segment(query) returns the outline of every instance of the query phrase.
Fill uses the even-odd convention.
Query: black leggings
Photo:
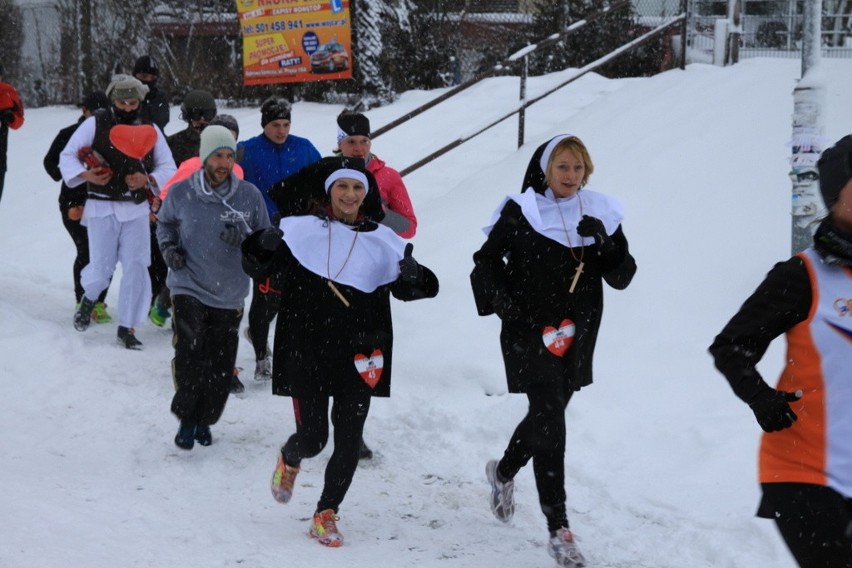
[[[175,356],[172,363],[176,391],[170,409],[182,421],[204,425],[216,424],[222,414],[229,394],[237,351],[239,325],[242,318],[243,309],[222,309],[210,307],[187,295],[177,295],[173,297],[174,316],[173,314]]]
[[[252,297],[248,316],[249,330],[257,361],[267,357],[267,345],[270,325],[281,307],[281,291],[273,287],[270,283],[270,278],[263,281],[253,280]]]
[[[763,496],[758,516],[774,519],[781,535],[800,568],[852,568],[852,499],[847,498],[828,487],[801,483],[763,483]]]
[[[152,297],[151,301],[152,305],[159,295],[164,305],[168,305],[168,296],[169,292],[166,283],[168,268],[162,256],[156,234],[157,223],[150,223],[151,261],[148,270],[152,288]]]
[[[565,419],[565,410],[574,391],[566,392],[560,387],[546,386],[534,386],[529,388],[527,394],[529,405],[527,414],[516,428],[498,466],[498,474],[505,479],[513,479],[522,468],[532,459],[534,473],[541,509],[546,518],[549,532],[568,526],[566,507],[566,495],[564,485],[564,465],[566,430]]]
[[[360,444],[363,429],[369,410],[371,398],[370,393],[334,397],[331,412],[331,423],[334,428],[334,449],[326,467],[323,491],[317,505],[317,512],[332,508],[336,513],[349,488],[358,464]],[[281,449],[286,463],[298,467],[303,459],[317,456],[324,448],[329,438],[329,404],[330,398],[326,395],[307,398],[293,398],[293,403],[297,429]]]
[[[67,210],[60,210],[64,227],[71,237],[76,249],[76,255],[72,270],[73,276],[75,296],[75,302],[79,304],[84,292],[80,280],[82,270],[89,262],[89,246],[88,235],[86,227],[81,224],[80,220],[69,220],[67,214]],[[102,291],[97,300],[99,302],[104,302],[109,286]]]

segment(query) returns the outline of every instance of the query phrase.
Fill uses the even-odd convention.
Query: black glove
[[[522,311],[514,302],[508,294],[497,293],[492,301],[492,306],[496,315],[503,321],[516,321],[521,319],[525,316]]]
[[[0,112],[0,124],[7,125],[14,121],[15,116],[12,110],[6,109],[1,111]]]
[[[163,251],[163,259],[168,267],[173,270],[178,270],[184,267],[186,263],[185,252],[178,247],[174,246]]]
[[[595,241],[599,245],[606,240],[610,240],[603,223],[600,219],[584,214],[577,226],[577,232],[580,236],[587,237],[593,237]]]
[[[236,248],[240,247],[244,239],[243,235],[239,228],[231,224],[226,224],[224,229],[219,236],[221,240],[230,246]]]
[[[612,240],[607,233],[603,223],[600,219],[584,214],[577,226],[577,232],[580,236],[587,237],[593,237],[599,248],[599,252],[603,254],[609,251],[613,248],[614,244]]]
[[[283,233],[278,227],[268,227],[270,228],[263,229],[257,237],[257,244],[262,249],[269,252],[275,252],[281,244],[283,235]]]
[[[769,432],[779,431],[789,427],[797,420],[797,416],[790,407],[788,403],[801,399],[802,391],[790,392],[780,391],[769,388],[759,393],[748,403],[752,410],[759,424],[764,431]]]
[[[404,257],[399,263],[400,273],[400,278],[403,282],[414,285],[419,281],[421,273],[421,267],[411,255],[413,248],[413,244],[409,243],[405,246]]]

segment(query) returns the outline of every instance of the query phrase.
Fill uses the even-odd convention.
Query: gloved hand
[[[404,282],[410,284],[415,284],[419,281],[421,272],[421,267],[411,255],[413,250],[413,244],[409,243],[405,246],[404,257],[399,263],[400,273],[400,279]]]
[[[257,237],[257,243],[260,248],[266,251],[275,252],[281,244],[283,235],[283,233],[278,227],[268,227],[270,228],[263,229]]]
[[[228,245],[235,248],[239,248],[245,238],[239,228],[231,224],[226,224],[224,230],[220,233],[219,238]]]
[[[603,254],[614,248],[614,243],[607,233],[603,222],[598,218],[587,215],[583,215],[582,219],[577,226],[577,232],[580,236],[587,237],[593,237],[599,249],[599,254]]]
[[[492,306],[496,315],[503,321],[516,321],[521,319],[525,316],[522,311],[514,302],[508,294],[497,293],[492,301]]]
[[[610,240],[602,221],[598,218],[587,215],[583,215],[582,219],[577,226],[577,232],[580,236],[587,237],[593,237],[596,243],[600,245],[604,240]]]
[[[184,267],[186,263],[185,253],[180,247],[173,246],[163,251],[163,257],[166,264],[171,270],[178,270]]]
[[[14,121],[14,114],[12,110],[6,109],[1,111],[0,112],[0,124],[7,125]]]
[[[750,401],[749,405],[762,429],[767,432],[779,431],[789,427],[797,420],[797,416],[790,407],[789,403],[800,399],[803,391],[790,392],[780,391],[770,388],[760,392]]]

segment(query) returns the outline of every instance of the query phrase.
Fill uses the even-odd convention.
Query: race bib
[[[381,350],[377,349],[371,353],[369,357],[359,353],[354,356],[354,364],[361,377],[370,388],[375,388],[381,377],[383,366],[383,354]]]
[[[545,327],[542,334],[542,338],[545,346],[551,353],[559,357],[563,357],[573,342],[575,331],[575,324],[569,319],[564,319],[557,328],[550,326]]]

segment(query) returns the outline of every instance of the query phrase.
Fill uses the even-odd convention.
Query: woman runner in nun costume
[[[526,394],[530,409],[516,429],[501,459],[487,462],[486,474],[491,486],[491,510],[498,519],[507,523],[514,513],[513,478],[532,459],[541,510],[546,517],[549,534],[548,551],[560,567],[580,567],[585,562],[576,545],[567,517],[564,481],[564,460],[566,435],[565,410],[573,393],[592,382],[592,358],[602,313],[603,281],[615,289],[625,289],[637,270],[621,226],[623,216],[621,203],[608,196],[585,188],[594,167],[584,143],[575,136],[561,135],[540,146],[534,153],[525,176],[522,194],[506,197],[495,212],[486,231],[487,240],[473,256],[475,266],[470,277],[479,315],[497,314],[502,321],[501,342],[509,392]]]
[[[334,449],[325,471],[325,482],[308,533],[326,547],[342,547],[343,537],[336,525],[338,510],[352,481],[359,459],[359,445],[372,396],[390,396],[393,336],[389,296],[405,301],[437,296],[439,282],[432,271],[416,262],[411,255],[412,246],[379,222],[383,218],[381,199],[374,179],[360,158],[327,157],[295,174],[288,190],[270,193],[282,215],[280,230],[268,229],[252,234],[243,245],[244,267],[252,278],[281,283],[277,288],[286,290],[277,320],[273,353],[273,394],[292,397],[297,428],[280,450],[272,481],[272,492],[276,502],[289,503],[302,460],[318,455],[328,442],[330,399]]]

